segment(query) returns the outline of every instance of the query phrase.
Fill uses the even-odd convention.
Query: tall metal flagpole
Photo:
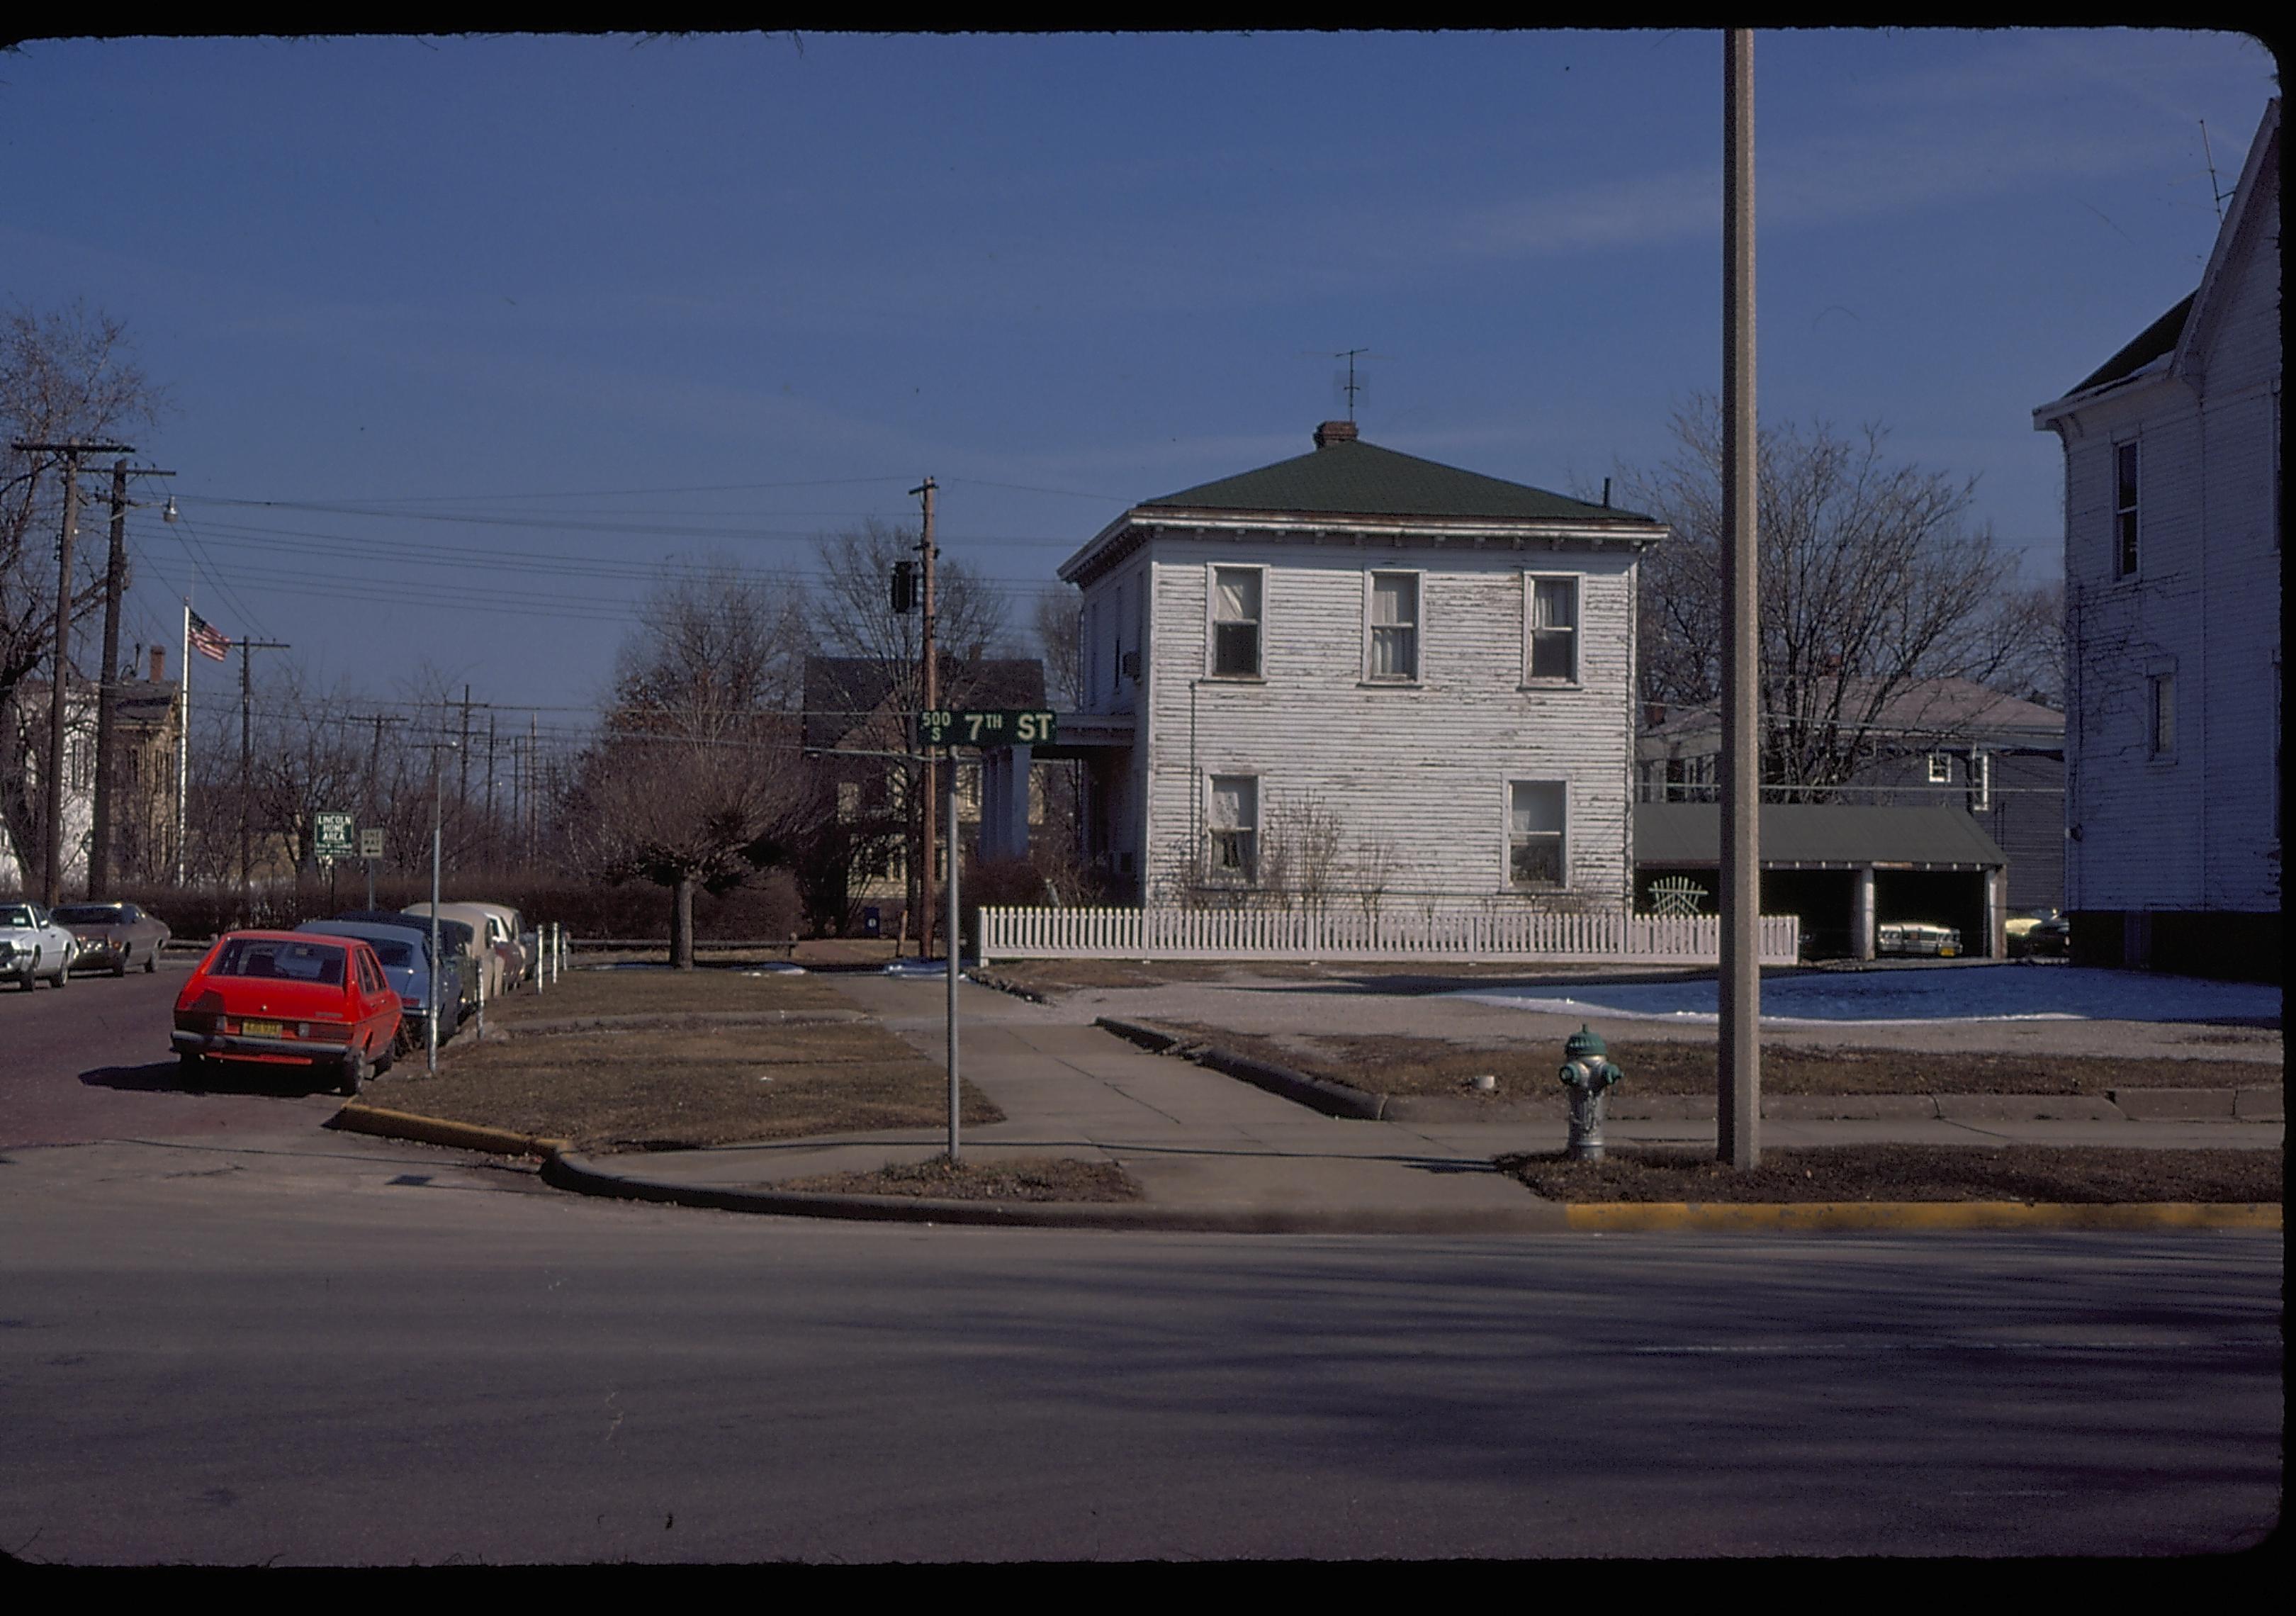
[[[179,663],[181,685],[177,769],[177,805],[176,819],[176,883],[180,888],[185,883],[187,866],[187,777],[191,653],[189,643],[191,607],[187,597],[184,603],[182,656]]]
[[[1751,30],[1732,29],[1726,34],[1724,460],[1725,560],[1727,611],[1723,680],[1725,729],[1721,772],[1721,934],[1718,980],[1718,1156],[1742,1170],[1759,1165],[1759,637],[1752,79]]]

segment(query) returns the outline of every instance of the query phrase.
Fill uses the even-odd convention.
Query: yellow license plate
[[[277,1037],[282,1036],[284,1024],[276,1021],[264,1021],[246,1020],[242,1021],[240,1030],[244,1036]]]

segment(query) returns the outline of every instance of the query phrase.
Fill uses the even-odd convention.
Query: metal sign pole
[[[958,996],[961,947],[959,923],[959,838],[957,834],[957,770],[953,758],[949,763],[946,844],[947,869],[947,1121],[948,1157],[953,1167],[960,1158],[960,1084]]]

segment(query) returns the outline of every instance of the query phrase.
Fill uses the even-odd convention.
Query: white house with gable
[[[1483,907],[1624,915],[1633,891],[1628,809],[1635,779],[1635,600],[1639,557],[1667,531],[1652,519],[1440,464],[1362,442],[1350,422],[1319,426],[1310,454],[1133,505],[1060,569],[1082,592],[1083,711],[1062,717],[1062,753],[1086,759],[1085,845],[1125,900],[1157,908],[1361,900],[1399,907],[1468,900]]]
[[[2274,99],[2263,117],[2198,289],[2064,395],[2034,411],[2035,427],[2059,434],[2065,459],[2067,636],[2066,886],[2074,956],[2090,963],[2280,980],[2281,419],[2280,101]]]

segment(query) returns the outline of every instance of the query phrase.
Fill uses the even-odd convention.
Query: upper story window
[[[1950,757],[1942,752],[1932,751],[1927,755],[1927,783],[1933,785],[1950,784],[1952,777]]]
[[[1528,678],[1532,682],[1578,683],[1579,578],[1573,577],[1545,577],[1526,574]]]
[[[2121,578],[2136,573],[2138,563],[2138,520],[2139,482],[2138,444],[2133,440],[2115,446],[2115,490],[2114,520],[2115,576]]]
[[[1370,575],[1369,614],[1366,677],[1383,682],[1415,682],[1419,677],[1420,577],[1414,572],[1374,572]]]
[[[1258,678],[1262,673],[1261,632],[1264,570],[1254,567],[1214,567],[1213,573],[1210,671],[1214,677]]]
[[[2157,759],[2173,759],[2176,746],[2176,684],[2174,672],[2159,672],[2148,677],[2148,756]]]

